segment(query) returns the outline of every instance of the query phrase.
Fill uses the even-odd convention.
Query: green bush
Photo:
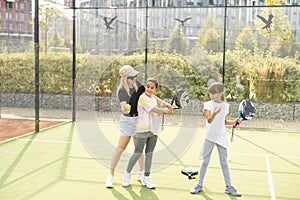
[[[262,53],[262,51],[259,51],[253,55],[250,60],[245,67],[245,71],[247,71],[251,86],[251,92],[257,101],[283,102],[288,101],[300,101],[300,79],[299,81],[300,73],[300,67],[298,59],[282,58],[275,57],[268,53]]]
[[[226,53],[225,80],[225,90],[228,100],[235,100],[239,101],[250,96],[253,100],[260,101],[280,102],[289,101],[300,101],[300,83],[299,79],[300,75],[299,58],[297,53],[294,59],[287,58],[276,58],[269,53],[265,53],[259,50],[252,51],[248,50],[236,50],[232,51],[228,50]],[[204,100],[208,99],[206,81],[211,76],[220,81],[223,73],[222,65],[223,53],[208,53],[202,50],[201,56],[194,55],[189,57],[183,57],[177,54],[172,54],[157,50],[148,54],[148,77],[153,76],[159,80],[161,87],[157,94],[163,98],[170,98],[177,89],[182,88],[186,90],[192,97]],[[115,91],[120,78],[118,73],[121,66],[127,64],[132,65],[136,70],[140,71],[139,80],[144,83],[145,74],[143,73],[145,69],[145,54],[140,52],[136,52],[129,55],[124,55],[119,57],[113,56],[81,54],[77,54],[76,63],[76,90],[78,94],[87,94],[103,96],[109,96]],[[30,53],[12,54],[2,53],[0,56],[0,66],[1,92],[11,92],[34,93],[35,89],[35,71],[34,54]],[[40,69],[40,93],[63,94],[68,95],[72,93],[72,54],[68,53],[51,53],[40,55],[39,65]]]

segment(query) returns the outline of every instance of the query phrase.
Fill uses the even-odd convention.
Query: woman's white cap
[[[125,65],[121,67],[119,71],[120,76],[124,77],[127,76],[136,76],[139,72],[135,70],[129,65]]]

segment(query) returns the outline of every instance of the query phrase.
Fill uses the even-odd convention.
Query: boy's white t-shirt
[[[137,106],[138,111],[137,130],[139,132],[147,132],[151,131],[153,134],[157,134],[159,131],[159,118],[157,113],[151,112],[152,109],[156,107],[157,107],[157,100],[156,98],[147,96],[144,92],[139,98],[138,103],[138,108]]]
[[[210,100],[210,101],[204,103],[204,109],[202,110],[208,110],[212,113],[214,112],[215,108],[220,107],[221,109],[220,113],[217,114],[214,119],[210,124],[206,121],[206,135],[205,139],[218,144],[224,147],[225,149],[228,146],[226,129],[225,124],[225,119],[229,112],[229,104],[225,102],[219,103],[213,102],[215,101]]]

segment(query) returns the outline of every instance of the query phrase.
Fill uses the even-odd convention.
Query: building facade
[[[180,20],[188,18],[193,19],[182,23],[182,30],[190,48],[192,48],[198,38],[199,33],[207,16],[212,16],[214,21],[221,21],[222,24],[224,19],[224,10],[225,0],[144,0],[86,0],[80,2],[78,11],[77,24],[78,41],[87,52],[107,52],[111,51],[118,52],[125,51],[133,47],[140,48],[138,44],[140,38],[147,26],[148,35],[152,41],[166,41],[176,25],[180,24]],[[257,18],[257,15],[261,15],[262,10],[266,4],[271,4],[269,0],[231,0],[227,0],[228,7],[227,16],[227,37],[235,38],[239,28],[247,26],[254,27],[254,23]],[[285,7],[281,7],[284,14],[288,16],[290,25],[294,36],[300,41],[300,15],[299,8],[290,6],[298,4],[298,0],[287,0],[285,1],[280,1],[280,5],[290,5]],[[111,19],[116,16],[118,17],[111,24],[112,29],[105,29],[103,18]],[[224,26],[219,24],[218,33],[222,36]],[[234,42],[229,40],[227,48],[234,48]],[[147,2],[148,4],[148,14],[146,12]],[[148,15],[148,19],[146,24],[146,15]]]
[[[0,49],[5,50],[9,52],[15,52],[17,47],[23,46],[22,50],[28,49],[28,41],[33,41],[32,14],[32,4],[31,0],[0,0],[0,11],[1,9],[0,18],[0,22],[1,26],[0,29]]]
[[[189,17],[193,19],[186,22],[181,26],[185,36],[188,40],[190,45],[193,45],[197,39],[203,23],[208,15],[212,15],[215,20],[224,19],[224,10],[225,0],[83,0],[78,2],[76,13],[76,38],[78,43],[82,46],[84,51],[91,52],[123,51],[134,46],[138,48],[139,38],[147,28],[150,38],[154,41],[165,41],[170,35],[176,25],[181,23],[173,19],[177,18],[181,20]],[[27,51],[29,47],[28,42],[33,40],[33,23],[34,11],[32,11],[32,0],[0,0],[0,6],[1,10],[0,17],[0,50],[6,50],[9,52]],[[299,7],[292,7],[292,5],[300,5],[300,0],[227,0],[228,10],[227,17],[229,21],[239,21],[246,25],[253,26],[257,14],[260,14],[261,10],[260,6],[269,5],[288,5],[286,8],[282,6],[284,14],[288,16],[290,25],[294,36],[300,41],[300,16]],[[66,14],[71,12],[73,0],[63,0],[60,16],[57,15],[55,24],[49,31],[49,38],[56,32],[63,36],[72,36],[72,14]],[[113,26],[112,30],[105,27],[103,18],[111,19],[116,16],[118,16],[112,24]],[[230,32],[236,24],[227,24],[229,37],[235,33]],[[146,26],[146,5],[148,5],[148,23]],[[41,37],[43,40],[44,33]]]

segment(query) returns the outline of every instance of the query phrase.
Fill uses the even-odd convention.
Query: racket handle
[[[237,120],[233,126],[233,128],[235,128],[241,123],[238,121]]]

